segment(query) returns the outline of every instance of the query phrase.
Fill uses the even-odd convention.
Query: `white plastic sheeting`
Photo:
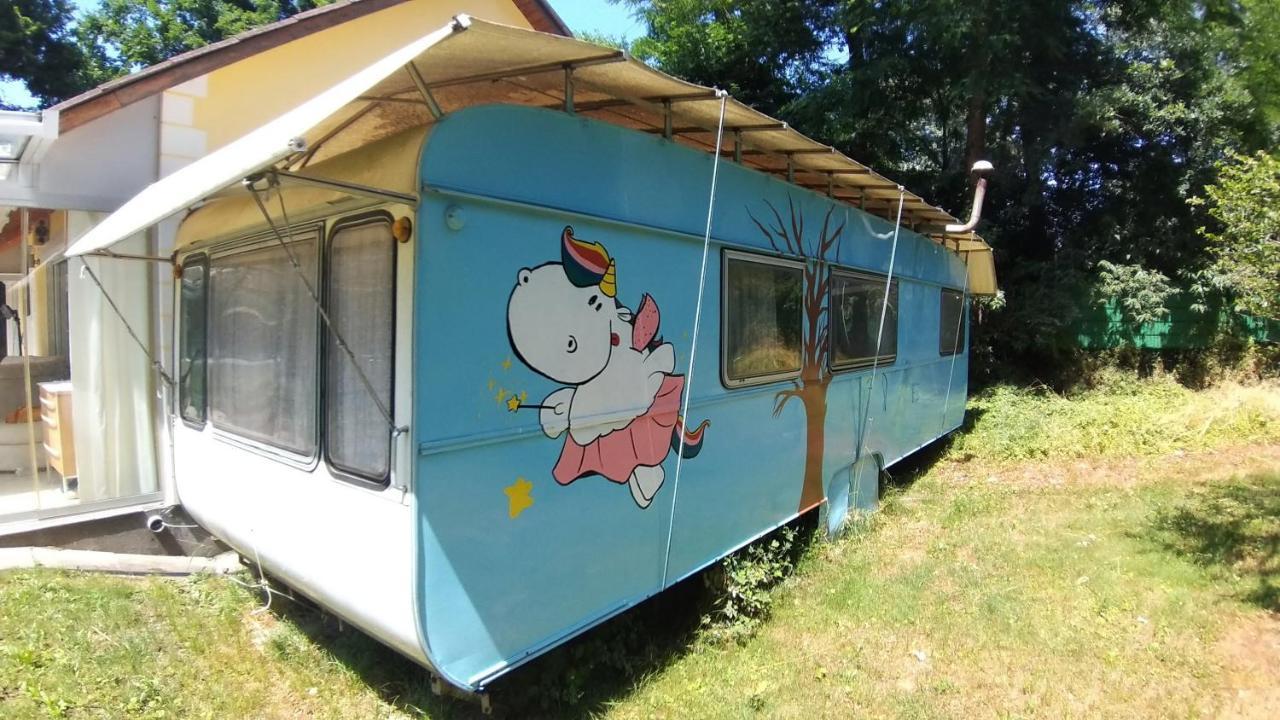
[[[104,287],[135,330],[145,333],[149,327],[149,264],[97,258],[75,258],[68,261],[68,302],[74,427],[81,503],[135,496],[158,490],[152,425],[155,387],[150,359],[134,341],[93,280],[82,269],[82,263],[90,263]],[[102,215],[71,211],[67,221],[73,238]],[[147,241],[140,236],[124,240],[117,249],[121,252],[147,253]]]

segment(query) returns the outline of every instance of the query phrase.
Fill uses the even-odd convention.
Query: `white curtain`
[[[305,456],[316,450],[317,352],[318,316],[314,301],[291,265],[287,252],[276,243],[213,258],[210,264],[208,345],[209,416],[214,425]],[[317,285],[317,235],[311,232],[307,238],[289,245],[314,289]]]
[[[153,429],[155,381],[147,353],[137,345],[81,263],[88,263],[142,342],[149,343],[151,326],[149,296],[151,264],[145,262],[84,257],[67,260],[68,314],[74,429],[81,502],[122,498],[158,490]],[[103,217],[98,213],[68,212],[69,237],[76,238]],[[113,248],[122,253],[148,254],[146,238],[138,235]]]
[[[390,427],[378,404],[390,412],[392,404],[391,396],[395,258],[395,244],[388,222],[374,222],[342,229],[334,236],[329,253],[328,311],[335,327],[344,339],[377,397],[376,401],[346,354],[341,350],[332,334],[328,333],[326,364],[327,451],[330,461],[342,469],[376,479],[384,478],[390,470]]]

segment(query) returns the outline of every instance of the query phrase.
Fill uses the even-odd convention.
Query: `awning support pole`
[[[564,67],[564,111],[569,114],[575,114],[574,101],[574,89],[573,64],[566,64]]]
[[[791,153],[786,153],[787,169],[787,182],[793,184],[795,181],[795,169],[794,158]]]
[[[417,202],[418,198],[412,195],[397,192],[349,182],[306,176],[282,170],[276,170],[272,174],[293,184],[310,186],[339,191],[354,195],[380,200],[388,200],[413,204]]]
[[[968,256],[966,252],[963,258],[965,269],[965,278],[961,293],[961,305],[960,316],[957,320],[957,329],[953,346],[946,393],[939,432],[945,429],[946,421],[954,377],[954,373],[961,333],[965,329],[964,322],[967,314],[965,310],[968,303],[968,294],[967,290],[969,282]]]
[[[431,92],[430,89],[414,63],[411,61],[404,66],[427,106],[434,119],[438,120],[443,117],[444,113]]]
[[[499,80],[511,77],[559,71],[566,67],[578,68],[627,61],[627,55],[622,51],[616,51],[607,54],[566,63],[562,62],[556,62],[513,68],[464,77],[428,83],[428,87],[435,89],[494,80]]]
[[[174,264],[174,260],[170,257],[133,254],[116,253],[106,249],[87,253],[84,255],[99,257],[128,260],[156,262],[170,264]]]
[[[705,288],[710,243],[724,130],[724,122],[728,93],[720,89],[718,93],[720,101],[719,118],[717,129],[702,250],[699,280],[693,325],[686,384],[681,413],[677,419],[676,431],[680,442],[676,450],[676,465],[672,491],[673,500],[668,520],[668,528],[674,521],[676,506],[686,439],[685,424],[688,418],[690,397],[693,392],[695,363]],[[672,537],[673,533],[667,533],[666,547],[664,557],[661,586],[667,586]]]
[[[110,308],[120,321],[128,334],[142,351],[150,362],[153,368],[162,380],[171,388],[175,386],[175,381],[168,375],[159,359],[155,357],[130,324],[105,288],[87,260],[81,257],[81,265],[98,288]]]
[[[739,165],[742,164],[742,155],[743,151],[742,134],[742,130],[734,130],[734,162]]]
[[[827,196],[830,198],[834,198],[834,177],[832,173],[827,173]]]
[[[866,434],[870,423],[870,409],[877,376],[883,336],[894,275],[897,248],[905,200],[905,187],[899,186],[899,198],[888,269],[885,281],[874,355],[868,384],[867,397],[864,406],[854,459],[855,463],[862,458]]]
[[[672,105],[670,99],[664,99],[662,104],[663,106],[664,126],[663,137],[668,140],[673,139],[673,124]]]
[[[408,428],[395,425],[394,417],[378,395],[367,375],[342,335],[333,324],[329,315],[325,309],[314,286],[302,270],[301,264],[285,239],[285,236],[272,218],[255,183],[261,177],[253,179],[246,178],[244,182],[246,188],[250,193],[278,243],[285,252],[296,275],[307,291],[324,325],[341,351],[345,354],[373,403],[391,430],[393,437],[406,432]],[[267,180],[268,185],[277,187],[277,195],[286,232],[292,235],[291,224],[288,218],[283,196],[279,191],[279,179],[274,172]]]

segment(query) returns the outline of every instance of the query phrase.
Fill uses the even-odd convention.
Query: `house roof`
[[[58,113],[59,132],[64,133],[115,110],[253,55],[308,35],[381,10],[401,4],[409,0],[336,0],[330,4],[299,13],[278,22],[255,28],[218,42],[203,46],[173,57],[129,75],[110,81],[51,107]],[[535,30],[570,37],[572,32],[546,0],[511,0]]]

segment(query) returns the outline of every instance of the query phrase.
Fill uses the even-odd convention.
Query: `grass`
[[[1229,387],[1194,393],[1158,382],[1064,397],[998,388],[974,400],[980,412],[967,436],[899,471],[879,513],[860,520],[844,538],[810,545],[794,573],[773,592],[770,617],[749,635],[726,635],[699,628],[708,600],[699,583],[685,584],[522,670],[494,692],[510,717],[595,715],[609,718],[878,717],[1117,717],[1280,716],[1280,413],[1275,386]],[[96,717],[470,717],[474,706],[431,696],[424,673],[366,637],[280,598],[263,614],[260,596],[228,579],[138,579],[40,571],[0,574],[0,717]]]
[[[952,458],[992,463],[1038,460],[1138,457],[1211,449],[1226,445],[1280,441],[1280,384],[1225,385],[1194,392],[1166,377],[1140,382],[1113,376],[1098,387],[1072,396],[1060,396],[1046,389],[1030,390],[998,385],[970,400],[968,431],[957,437],[951,449]]]

